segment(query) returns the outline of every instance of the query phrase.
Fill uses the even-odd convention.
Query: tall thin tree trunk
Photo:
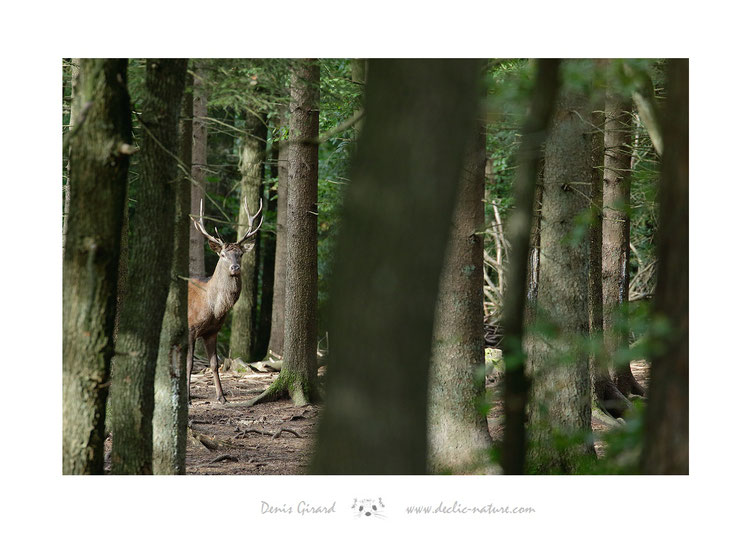
[[[593,129],[591,159],[591,211],[589,235],[588,289],[590,322],[590,333],[595,347],[604,337],[604,278],[602,268],[604,257],[603,231],[604,227],[604,185],[605,141],[604,130],[606,122],[604,105],[605,101],[605,87],[595,86],[597,105],[591,116],[591,121]],[[619,390],[611,377],[608,353],[594,352],[591,356],[591,368],[594,408],[599,408],[614,417],[621,417],[632,404]],[[596,60],[597,68],[602,69],[606,66],[604,60]]]
[[[177,177],[177,165],[173,156],[178,150],[178,124],[186,70],[186,59],[149,59],[146,65],[146,95],[144,99],[142,118],[144,133],[142,143],[143,171],[134,196],[138,205],[132,219],[133,241],[129,246],[128,291],[122,303],[117,344],[118,355],[112,388],[112,429],[113,435],[112,474],[152,474],[152,419],[154,407],[154,377],[162,324],[169,285],[174,236],[175,198],[174,183]]]
[[[689,63],[686,58],[668,61],[666,107],[663,119],[663,135],[665,146],[662,164],[659,205],[660,215],[658,242],[658,274],[655,301],[655,321],[664,321],[668,328],[653,334],[655,345],[659,350],[653,354],[646,418],[645,442],[642,459],[642,472],[650,474],[689,474],[689,419],[688,408],[689,384],[688,379],[689,369],[689,293],[689,185],[688,181],[689,167],[688,117],[689,113],[688,77]]]
[[[205,173],[207,162],[207,145],[208,137],[207,132],[208,100],[207,87],[204,80],[206,73],[197,63],[196,72],[193,78],[193,136],[191,170],[193,180],[191,190],[191,213],[198,216],[200,203],[205,195],[206,180]],[[191,278],[200,278],[205,276],[204,239],[199,231],[191,225],[190,229],[189,274]]]
[[[185,465],[188,413],[186,379],[186,364],[188,335],[187,314],[187,284],[189,257],[189,240],[191,192],[191,180],[180,169],[174,185],[176,198],[173,234],[174,238],[170,285],[162,326],[155,378],[155,403],[153,421],[153,470],[155,474],[185,474]],[[191,93],[186,91],[183,96],[183,106],[180,124],[180,158],[185,168],[190,169],[192,144],[192,119],[193,105]]]
[[[288,151],[286,141],[279,144],[277,163],[278,182],[277,191],[278,197],[277,204],[278,208],[276,230],[276,246],[274,268],[274,281],[272,311],[272,320],[269,344],[269,354],[282,357],[284,348],[285,300],[287,251],[287,212],[288,190]]]
[[[261,256],[260,264],[261,268],[260,301],[255,330],[257,335],[252,352],[252,360],[263,360],[268,352],[272,317],[272,309],[274,285],[274,275],[276,240],[276,236],[272,231],[260,236]],[[272,197],[270,190],[265,201],[269,211],[277,211],[277,199]],[[276,177],[276,166],[272,166],[272,179]],[[273,148],[272,153],[273,160],[279,156]],[[262,196],[264,191],[259,191]]]
[[[502,321],[504,336],[501,343],[505,363],[504,386],[504,439],[502,445],[502,466],[506,474],[523,474],[526,451],[525,426],[526,409],[529,381],[525,374],[525,355],[522,344],[525,319],[526,301],[530,299],[527,280],[536,273],[527,267],[533,259],[529,253],[537,203],[537,182],[543,145],[547,136],[549,123],[554,109],[559,83],[559,60],[540,60],[537,68],[536,79],[531,108],[523,130],[523,136],[517,163],[518,167],[515,183],[515,208],[509,219],[508,232],[511,243],[511,256],[509,260]]]
[[[631,100],[610,90],[606,98],[604,137],[605,150],[603,203],[604,207],[603,234],[603,278],[604,344],[608,360],[613,363],[615,354],[628,348],[628,330],[620,319],[626,317],[629,290],[630,232],[630,219],[629,214],[630,202],[632,119]],[[614,375],[616,386],[623,395],[635,394],[644,395],[644,389],[638,384],[631,371],[628,361],[615,366]]]
[[[252,215],[259,209],[259,194],[263,176],[266,147],[267,128],[264,117],[260,117],[253,113],[246,112],[246,135],[241,141],[239,163],[241,178],[241,203],[246,200]],[[232,310],[232,324],[229,353],[231,358],[238,358],[246,362],[251,360],[253,324],[255,312],[255,297],[257,265],[257,252],[243,254],[241,270],[242,291]],[[241,239],[248,229],[249,223],[245,210],[241,207],[238,214],[238,223],[237,240]]]
[[[576,456],[592,450],[592,445],[587,445],[585,433],[589,432],[591,421],[591,382],[586,339],[589,333],[587,264],[588,248],[586,239],[577,233],[577,219],[589,210],[591,171],[591,127],[586,120],[591,115],[586,95],[571,92],[561,98],[546,146],[541,229],[540,277],[537,302],[537,321],[549,323],[558,334],[544,338],[542,332],[533,338],[530,358],[533,384],[531,401],[530,424],[531,445],[528,456],[532,472],[572,472]]]
[[[347,191],[333,275],[331,333],[327,377],[327,403],[320,423],[312,469],[316,473],[369,474],[418,474],[427,472],[427,387],[433,325],[439,279],[466,145],[476,116],[480,63],[472,60],[371,60],[365,107],[368,114],[352,170],[352,181]]]
[[[127,90],[127,60],[83,59],[81,63],[81,99],[88,112],[76,135],[71,138],[70,170],[73,177],[70,192],[70,208],[63,266],[63,474],[99,474],[103,472],[105,411],[111,360],[114,353],[113,333],[115,320],[117,277],[123,209],[126,196],[130,147],[132,140],[129,96]]]
[[[483,123],[476,123],[476,131],[472,133],[460,182],[439,288],[433,334],[433,347],[429,380],[429,463],[433,472],[474,473],[478,474],[495,472],[494,466],[489,464],[490,436],[485,415],[479,410],[485,395],[485,374],[483,312],[483,253],[484,215],[483,204],[485,171],[486,139]]]

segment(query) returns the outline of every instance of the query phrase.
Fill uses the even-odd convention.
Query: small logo
[[[385,507],[381,498],[376,499],[367,499],[355,499],[351,508],[355,511],[355,517],[377,517],[382,519],[386,517],[383,511]]]

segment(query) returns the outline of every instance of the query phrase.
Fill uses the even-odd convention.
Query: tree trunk
[[[541,238],[540,274],[537,302],[537,323],[548,323],[557,334],[546,338],[540,333],[532,339],[531,366],[533,380],[530,419],[531,445],[528,456],[532,472],[573,472],[576,459],[580,454],[593,451],[592,445],[586,445],[586,433],[590,431],[591,415],[590,374],[586,339],[589,333],[588,298],[588,248],[582,223],[577,223],[589,209],[591,173],[591,127],[584,119],[591,117],[587,96],[571,92],[562,98],[555,115],[545,152]]]
[[[305,405],[317,399],[317,290],[318,286],[317,257],[317,227],[318,145],[311,141],[318,137],[319,123],[319,97],[320,67],[317,59],[302,59],[294,61],[291,78],[290,135],[288,151],[289,168],[288,187],[287,232],[288,249],[286,270],[284,345],[285,355],[280,373],[276,381],[251,403],[276,399],[288,394],[295,405]]]
[[[239,163],[241,178],[241,203],[246,200],[252,215],[258,210],[260,189],[263,177],[267,131],[265,119],[247,111],[245,119],[247,135],[241,140]],[[252,345],[253,323],[255,311],[255,291],[256,285],[257,255],[254,251],[243,255],[241,262],[241,277],[242,291],[232,310],[232,324],[229,353],[231,358],[238,358],[247,362],[252,360]],[[241,239],[248,229],[249,222],[245,210],[241,207],[238,214],[238,223],[237,240]]]
[[[76,119],[80,111],[79,85],[80,81],[80,58],[71,58],[71,87],[70,108],[68,126],[68,135],[70,136],[76,123]],[[66,180],[64,187],[63,229],[63,245],[65,243],[68,225],[68,215],[70,211],[70,155],[68,155],[67,173]]]
[[[485,171],[485,134],[483,124],[478,122],[470,140],[460,184],[440,280],[433,335],[433,350],[429,380],[429,462],[431,471],[470,474],[494,473],[495,468],[489,464],[491,440],[485,415],[480,408],[485,399],[485,373],[483,311],[483,256],[484,214],[483,204]]]
[[[190,178],[181,171],[177,171],[179,178],[175,183],[175,216],[173,230],[174,237],[170,284],[162,326],[155,378],[155,403],[153,421],[153,470],[155,474],[185,475],[185,464],[188,412],[186,381],[186,364],[188,333],[187,316],[187,284],[189,257],[189,240],[191,192]],[[193,105],[191,93],[185,92],[183,96],[183,106],[180,124],[180,158],[186,169],[190,169],[192,144],[192,119]]]
[[[256,361],[263,360],[268,353],[272,316],[272,305],[273,301],[276,236],[272,231],[259,236],[259,242],[261,249],[261,282],[259,312],[257,317],[255,330],[257,334],[255,344],[252,351],[252,360]],[[277,199],[272,197],[271,191],[268,191],[266,203],[269,211],[277,211],[278,207]],[[272,179],[276,177],[276,168],[272,166]],[[273,148],[272,155],[273,160],[279,156]]]
[[[476,114],[480,63],[474,60],[371,60],[365,106],[368,115],[352,169],[352,180],[346,194],[333,278],[331,331],[327,381],[327,402],[319,426],[316,449],[311,469],[315,473],[342,474],[423,474],[427,468],[427,383],[437,291],[464,154]]]
[[[543,145],[547,136],[548,128],[555,105],[559,82],[559,60],[539,60],[530,112],[525,124],[517,163],[518,169],[515,181],[515,208],[509,219],[508,232],[512,244],[507,275],[508,284],[504,299],[502,325],[504,336],[501,343],[505,365],[504,382],[504,436],[502,446],[502,466],[506,474],[523,474],[526,449],[525,429],[526,409],[529,381],[525,374],[525,355],[522,344],[526,310],[533,308],[525,303],[536,298],[530,295],[530,279],[534,278],[537,285],[537,268],[529,270],[528,265],[537,265],[537,255],[531,256],[528,251],[531,241],[531,231],[534,227],[540,189],[537,184]]]
[[[274,281],[272,311],[272,320],[269,344],[269,353],[280,357],[284,354],[285,302],[287,248],[287,213],[288,191],[288,150],[286,142],[281,142],[279,148],[277,162],[278,183],[277,190],[278,198],[277,203],[276,246],[274,266]]]
[[[80,96],[86,113],[75,136],[70,139],[70,171],[73,178],[70,191],[70,208],[63,265],[63,474],[99,474],[103,473],[105,408],[114,346],[112,339],[115,320],[117,278],[122,219],[127,187],[130,146],[132,138],[129,96],[127,90],[127,60],[83,59],[80,64],[81,74]]]
[[[592,136],[591,167],[591,211],[589,235],[588,289],[589,301],[590,335],[596,347],[604,337],[604,278],[603,274],[604,254],[604,188],[605,140],[604,131],[606,122],[604,108],[604,87],[599,86],[595,88],[598,105],[591,115],[594,132]],[[604,411],[616,418],[621,417],[632,404],[619,390],[611,377],[609,352],[594,351],[591,355],[591,369],[594,407]],[[602,69],[605,65],[602,60],[597,60],[597,68]]]
[[[186,70],[186,60],[150,59],[146,66],[146,94],[144,99],[142,119],[144,130],[142,145],[143,171],[134,196],[138,205],[132,219],[133,240],[129,245],[128,290],[122,304],[117,345],[118,355],[112,388],[112,427],[113,435],[112,474],[150,474],[152,470],[152,419],[154,407],[154,375],[170,277],[174,236],[175,198],[174,183],[177,177],[177,167],[173,154],[178,153],[177,131]]]
[[[191,170],[193,180],[191,190],[191,214],[198,215],[199,211],[200,201],[204,199],[206,183],[205,171],[207,164],[207,144],[208,138],[207,131],[208,99],[207,88],[204,81],[206,73],[198,64],[193,79],[193,136]],[[190,224],[189,274],[190,278],[203,278],[205,274],[204,238],[194,226]]]
[[[603,234],[603,300],[604,322],[604,344],[608,362],[614,363],[616,354],[628,350],[628,329],[625,324],[629,292],[630,226],[629,209],[630,205],[631,149],[632,134],[631,101],[610,91],[607,95],[606,102],[604,134],[605,140],[603,203],[604,207]],[[644,395],[644,389],[638,384],[631,371],[629,362],[622,362],[615,367],[614,375],[617,388],[625,396],[631,394]]]
[[[655,301],[655,322],[665,324],[661,331],[653,334],[654,346],[659,349],[653,354],[646,417],[645,443],[642,460],[642,472],[650,474],[688,474],[689,468],[688,402],[689,388],[688,378],[689,278],[688,268],[689,252],[689,213],[688,70],[688,59],[669,60],[667,68],[667,94],[663,125],[665,148],[663,157],[659,205],[660,219],[658,242],[658,274]]]

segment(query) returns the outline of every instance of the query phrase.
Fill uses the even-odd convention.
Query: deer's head
[[[251,216],[247,203],[247,199],[244,199],[244,208],[248,218],[248,229],[243,237],[238,241],[234,243],[226,243],[219,237],[219,233],[215,227],[216,237],[210,234],[204,229],[203,218],[204,213],[203,206],[203,200],[201,201],[199,219],[197,220],[191,217],[197,230],[203,234],[207,239],[212,250],[219,255],[218,269],[226,268],[230,276],[239,276],[241,271],[241,262],[243,254],[252,250],[255,245],[255,236],[259,230],[263,222],[263,215],[254,230],[254,222],[256,218],[261,213],[263,205],[263,200],[261,200],[259,209],[255,215]]]

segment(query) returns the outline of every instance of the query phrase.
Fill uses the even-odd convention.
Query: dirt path
[[[233,406],[233,402],[249,400],[260,393],[276,378],[277,374],[250,373],[240,374],[234,372],[220,373],[223,387],[228,403],[223,406],[214,400],[214,389],[210,373],[208,369],[201,373],[193,375],[191,387],[193,404],[189,408],[189,435],[186,458],[186,474],[210,475],[227,474],[239,475],[243,474],[264,475],[304,474],[313,450],[316,423],[321,407],[312,405],[297,407],[287,400],[261,404],[253,407]],[[500,441],[503,431],[501,402],[497,397],[488,416],[489,428],[493,441]],[[632,362],[633,373],[640,384],[647,387],[648,367],[645,361]],[[592,430],[598,435],[608,429],[594,421]],[[491,377],[487,382],[487,387],[495,387],[498,377]],[[602,443],[596,440],[596,452],[602,456]],[[106,453],[111,447],[109,437],[106,444]]]

